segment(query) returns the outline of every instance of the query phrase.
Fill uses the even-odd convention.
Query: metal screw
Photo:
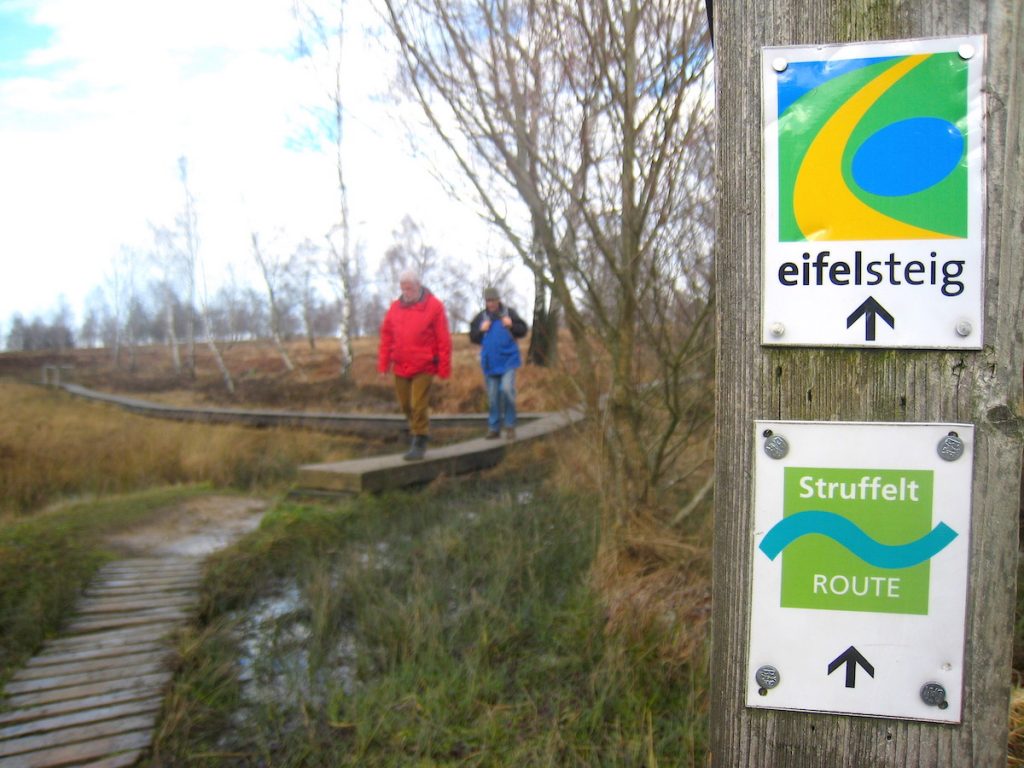
[[[789,446],[785,438],[780,435],[774,435],[768,430],[765,435],[764,451],[770,457],[774,459],[782,459],[788,454]]]
[[[929,682],[922,687],[920,694],[922,701],[929,706],[935,706],[941,709],[949,708],[946,699],[946,693],[945,689],[941,684],[933,682]]]
[[[780,674],[778,669],[770,665],[765,665],[758,668],[755,674],[755,680],[759,686],[759,695],[765,696],[768,691],[778,686],[780,682]]]
[[[962,337],[970,336],[973,330],[972,324],[966,320],[961,320],[956,323],[955,330],[958,335]]]
[[[785,333],[785,328],[784,324],[780,322],[776,322],[769,327],[769,331],[771,335],[777,338],[782,337]]]
[[[788,68],[788,63],[786,59],[782,57],[777,57],[772,62],[772,67],[776,72],[780,73],[784,71]]]
[[[965,44],[958,47],[958,53],[962,59],[967,60],[971,59],[975,54],[975,49],[971,44]]]
[[[963,455],[964,449],[964,443],[956,432],[950,432],[947,436],[943,437],[940,441],[937,447],[938,454],[942,459],[950,462],[958,459]]]

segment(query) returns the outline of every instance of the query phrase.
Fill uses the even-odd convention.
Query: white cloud
[[[17,66],[5,61],[0,79],[0,323],[16,311],[29,315],[48,313],[63,293],[77,312],[123,245],[144,249],[151,243],[147,223],[170,224],[183,205],[177,158],[188,156],[191,187],[197,201],[203,254],[214,282],[228,263],[249,271],[248,232],[286,230],[295,239],[321,236],[334,220],[337,195],[332,152],[288,149],[288,140],[311,120],[307,107],[328,104],[306,61],[289,57],[296,33],[289,0],[42,0],[25,4],[0,2],[0,24],[26,19],[51,31],[43,46],[30,51]],[[345,159],[354,232],[373,260],[390,244],[390,234],[406,213],[423,223],[427,241],[468,261],[486,241],[486,231],[467,207],[447,200],[424,163],[410,160],[404,130],[378,96],[388,90],[391,64],[383,50],[359,34],[360,25],[372,19],[367,2],[348,6],[365,17],[350,19],[347,49]]]

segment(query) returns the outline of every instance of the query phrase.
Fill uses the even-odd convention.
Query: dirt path
[[[263,499],[228,495],[212,495],[193,498],[165,510],[156,518],[137,528],[132,528],[110,537],[108,541],[123,557],[205,556],[226,546],[257,527],[270,502]]]

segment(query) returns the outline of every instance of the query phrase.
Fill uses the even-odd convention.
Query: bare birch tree
[[[250,232],[253,258],[259,269],[263,279],[269,313],[271,336],[279,355],[288,371],[294,371],[295,367],[283,342],[281,325],[282,311],[280,300],[284,283],[288,276],[292,265],[290,258],[283,259],[278,255],[268,252],[261,247],[258,232]]]
[[[189,281],[192,298],[198,293],[206,342],[229,393],[234,395],[235,389],[234,382],[221,354],[214,335],[210,313],[210,306],[205,277],[205,269],[199,257],[199,241],[197,215],[194,199],[190,189],[188,178],[188,160],[183,155],[179,160],[179,172],[184,194],[184,207],[179,222],[184,240],[184,252],[190,275]],[[194,334],[190,323],[190,365],[194,376],[195,370]],[[201,278],[201,285],[197,291],[197,273]]]
[[[165,333],[170,350],[175,374],[180,375],[182,366],[175,321],[175,313],[176,297],[174,287],[177,279],[183,271],[182,256],[175,243],[175,233],[168,228],[151,225],[154,243],[151,260],[159,276],[160,296]]]
[[[339,326],[340,374],[343,378],[348,376],[352,361],[353,293],[354,266],[351,224],[349,212],[347,180],[343,155],[344,140],[343,61],[345,34],[345,0],[336,0],[334,6],[337,16],[330,21],[310,3],[298,0],[294,3],[294,14],[299,23],[300,49],[320,64],[321,70],[326,73],[327,81],[325,96],[330,108],[322,128],[332,141],[338,194],[338,218],[324,236],[331,256],[328,271],[335,292],[342,305]]]
[[[606,393],[604,496],[619,523],[644,506],[657,505],[660,492],[683,478],[676,459],[697,424],[711,415],[709,378],[712,364],[711,191],[711,149],[710,48],[702,4],[697,0],[625,0],[620,4],[589,0],[384,0],[388,23],[398,43],[404,82],[422,108],[426,119],[462,169],[494,223],[564,313],[579,362],[578,380],[587,406],[596,415],[600,396]]]
[[[129,309],[134,293],[134,275],[135,263],[128,248],[122,247],[121,251],[112,261],[108,272],[105,277],[104,289],[111,309],[109,330],[110,337],[107,343],[111,350],[115,366],[120,368],[122,351],[126,343]]]
[[[421,226],[407,213],[402,219],[397,229],[392,232],[392,244],[386,249],[379,267],[380,281],[387,291],[396,292],[401,272],[407,268],[415,269],[426,287],[443,300],[447,311],[450,325],[454,330],[459,324],[468,324],[472,316],[471,311],[473,297],[469,295],[472,283],[467,279],[471,272],[469,266],[459,260],[443,254],[424,240]]]
[[[316,318],[319,300],[316,289],[316,279],[319,272],[319,250],[315,244],[307,238],[297,245],[291,257],[293,266],[304,331],[310,350],[316,350]]]

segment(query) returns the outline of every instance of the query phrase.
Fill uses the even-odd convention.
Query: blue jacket
[[[524,337],[528,331],[528,327],[515,311],[500,304],[497,313],[489,313],[485,309],[475,316],[470,325],[470,342],[481,345],[481,366],[484,374],[488,376],[499,376],[509,370],[521,367],[521,357],[516,339]],[[487,333],[480,330],[481,323],[488,318],[492,321]],[[502,324],[501,318],[507,315],[513,323],[508,329]]]

